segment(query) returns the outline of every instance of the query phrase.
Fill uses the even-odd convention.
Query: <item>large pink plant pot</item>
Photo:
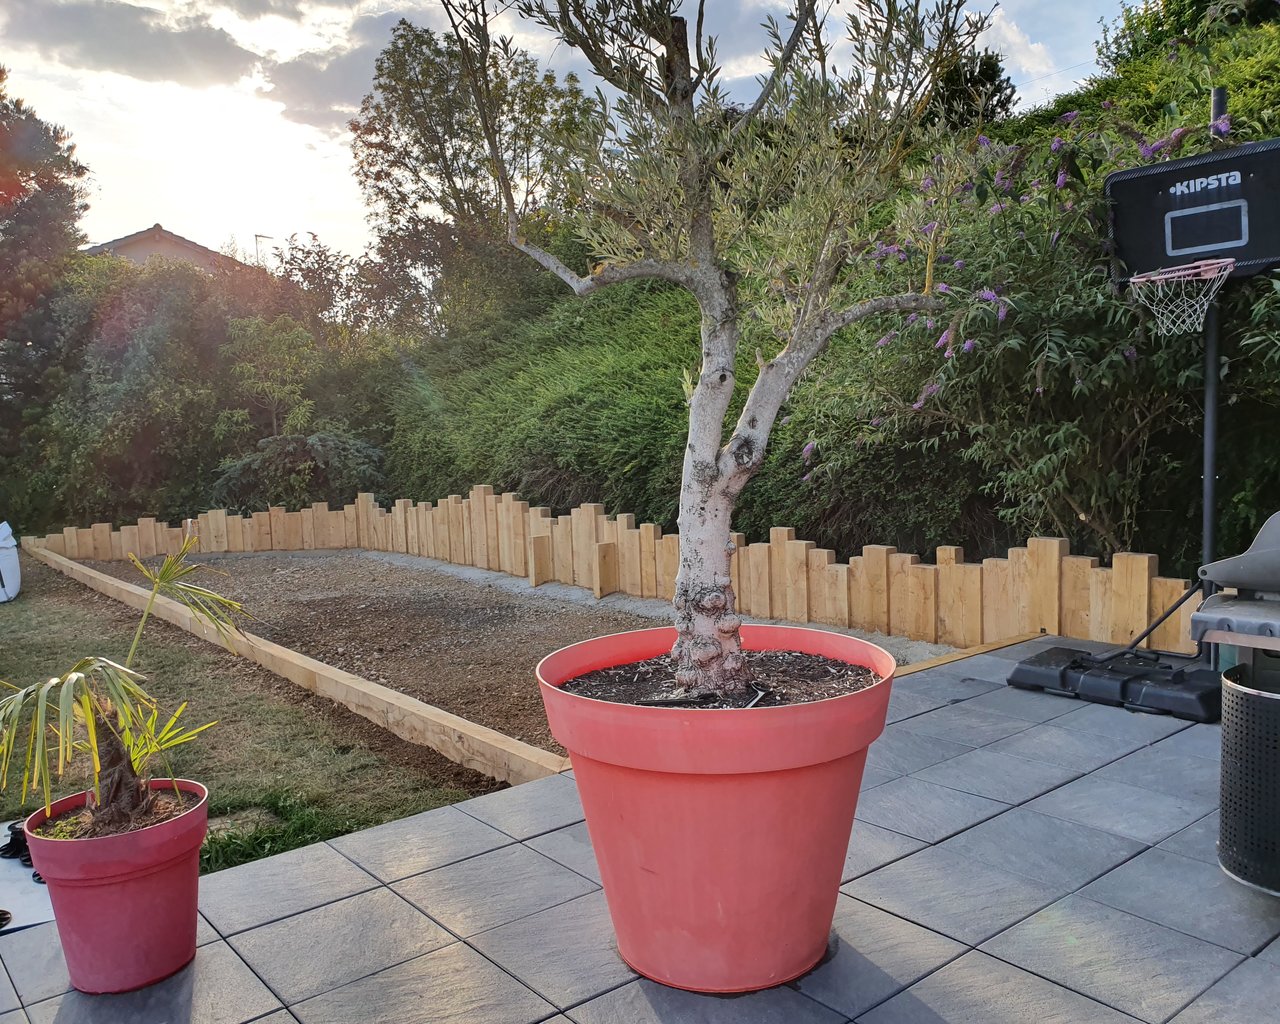
[[[34,834],[47,818],[86,804],[87,792],[54,802],[49,816],[42,808],[26,819],[25,828],[35,867],[46,880],[72,986],[85,993],[125,992],[147,986],[177,972],[195,957],[198,896],[199,853],[207,828],[207,790],[197,782],[177,780],[177,787],[200,798],[198,803],[174,819],[133,832],[91,839],[50,839]],[[171,788],[175,783],[170,780],[152,780],[152,789]]]
[[[825,955],[868,746],[883,730],[895,661],[886,651],[858,639],[808,628],[757,625],[742,627],[744,648],[812,653],[872,668],[884,681],[854,694],[807,704],[744,710],[698,710],[617,705],[561,691],[564,682],[595,669],[640,661],[671,650],[675,629],[659,628],[607,636],[566,647],[541,661],[537,673],[552,733],[570,754],[621,955],[636,972],[673,987],[706,992],[751,991],[784,983],[810,970]]]

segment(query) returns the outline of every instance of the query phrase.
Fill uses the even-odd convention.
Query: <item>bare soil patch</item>
[[[519,595],[493,585],[458,578],[425,566],[405,566],[345,551],[323,555],[276,552],[202,558],[210,571],[200,574],[201,583],[242,602],[254,618],[245,628],[263,637],[544,749],[563,752],[550,736],[533,671],[541,658],[568,644],[610,633],[661,625],[652,619],[548,599],[541,595]],[[123,563],[91,563],[97,569],[128,580],[137,575]]]
[[[880,678],[869,669],[817,655],[783,651],[748,651],[743,655],[752,675],[751,683],[741,692],[719,695],[714,694],[687,696],[677,681],[673,660],[664,656],[595,671],[569,681],[562,687],[565,691],[595,699],[618,703],[659,706],[686,706],[699,709],[739,709],[753,707],[774,707],[812,702],[849,694],[874,685]]]

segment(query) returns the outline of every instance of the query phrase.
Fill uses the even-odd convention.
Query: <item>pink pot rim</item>
[[[61,844],[67,843],[86,844],[102,844],[109,843],[122,837],[142,834],[164,827],[179,827],[178,823],[194,814],[198,814],[208,806],[208,790],[201,782],[185,779],[151,779],[148,787],[154,790],[170,788],[175,785],[183,792],[199,794],[200,800],[177,816],[133,831],[98,837],[65,839],[38,835],[33,831],[48,820],[88,802],[90,791],[86,790],[54,801],[48,814],[42,806],[24,820],[24,830],[29,842]]]

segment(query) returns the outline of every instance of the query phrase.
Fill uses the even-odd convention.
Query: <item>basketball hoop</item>
[[[1137,298],[1151,310],[1156,320],[1156,332],[1162,335],[1196,332],[1201,329],[1209,305],[1235,266],[1235,259],[1206,259],[1185,265],[1152,271],[1131,277],[1128,282]]]

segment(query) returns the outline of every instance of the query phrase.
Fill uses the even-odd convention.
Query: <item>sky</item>
[[[433,28],[443,27],[439,4],[426,0],[4,0],[0,4],[0,62],[9,68],[9,94],[24,99],[43,118],[67,128],[92,174],[84,230],[93,244],[130,234],[156,224],[217,250],[234,243],[240,253],[265,257],[291,234],[315,234],[332,247],[358,254],[369,240],[361,194],[354,179],[348,123],[371,86],[374,61],[400,17]],[[1024,105],[1035,104],[1073,87],[1092,73],[1099,18],[1113,19],[1120,0],[1005,0],[982,42],[1000,53]],[[763,19],[786,12],[787,0],[707,0],[707,29],[717,36],[726,85],[745,94],[762,67]],[[552,37],[509,16],[502,28],[557,71],[584,70]]]

